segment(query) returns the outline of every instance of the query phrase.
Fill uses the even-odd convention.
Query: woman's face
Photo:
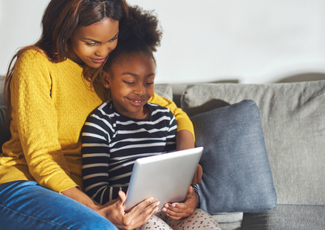
[[[105,61],[111,51],[114,50],[117,44],[117,40],[119,31],[119,21],[106,17],[100,21],[88,26],[84,27],[79,27],[75,30],[70,38],[70,44],[68,58],[81,65],[85,64],[93,68],[99,68],[101,64]]]

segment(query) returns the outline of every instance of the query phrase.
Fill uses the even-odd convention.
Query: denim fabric
[[[59,193],[44,188],[33,181],[15,181],[0,185],[0,229],[7,230],[61,230],[65,229],[76,230],[102,230],[106,229],[113,230],[117,229],[113,224],[97,213],[85,206]]]

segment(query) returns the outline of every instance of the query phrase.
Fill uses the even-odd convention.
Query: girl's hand
[[[99,213],[110,221],[119,229],[134,229],[141,226],[147,222],[158,209],[159,201],[152,202],[154,198],[148,198],[143,201],[133,208],[128,212],[124,209],[124,203],[126,199],[126,195],[123,191],[119,191],[119,198],[114,203],[110,202],[104,205],[100,208]]]
[[[179,220],[179,219],[187,217],[191,215],[194,211],[197,206],[199,201],[199,197],[198,196],[195,192],[191,186],[190,185],[187,196],[184,203],[174,203],[170,204],[168,203],[164,204],[164,206],[162,210],[163,211],[171,218],[175,220]]]

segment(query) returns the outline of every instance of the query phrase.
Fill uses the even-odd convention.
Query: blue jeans
[[[0,228],[4,230],[61,230],[65,229],[74,230],[116,230],[117,228],[105,218],[89,208],[78,202],[63,195],[43,187],[32,181],[15,181],[0,185]]]

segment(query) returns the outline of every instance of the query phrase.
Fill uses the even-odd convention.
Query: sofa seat
[[[275,230],[280,229],[287,230],[291,229],[298,230],[306,230],[325,229],[325,205],[294,205],[278,204],[277,208],[271,210],[255,213],[245,213],[243,218],[242,225],[242,230]]]

